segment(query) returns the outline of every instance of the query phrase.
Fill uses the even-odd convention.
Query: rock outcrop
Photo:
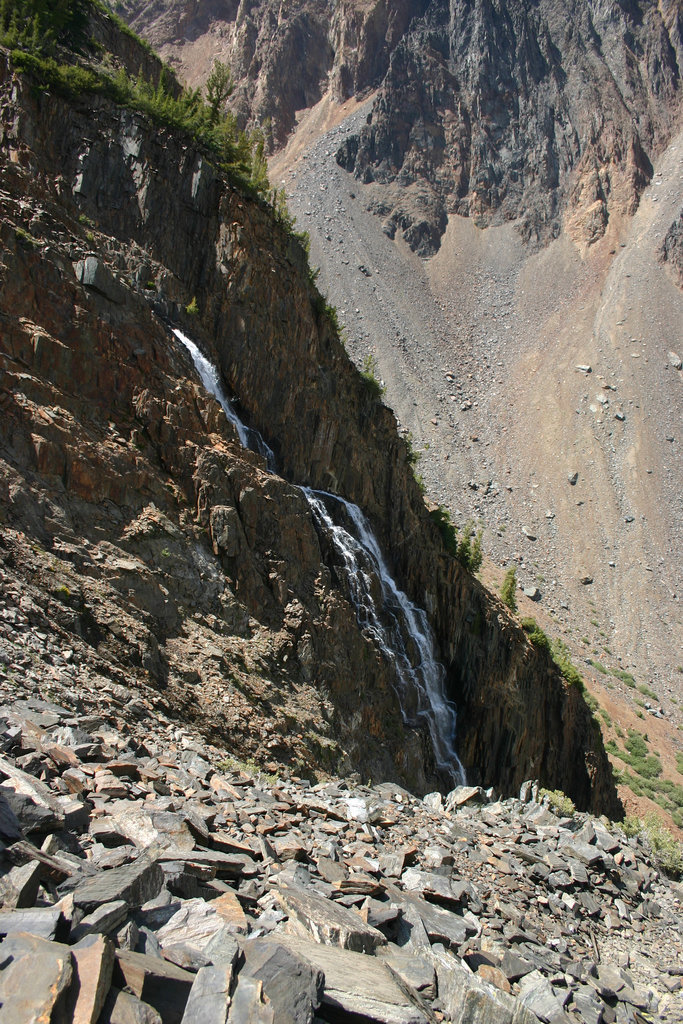
[[[339,161],[363,180],[391,186],[380,201],[388,230],[401,229],[412,248],[426,256],[436,250],[449,213],[471,216],[480,225],[518,219],[523,237],[540,242],[558,234],[563,224],[584,245],[601,237],[612,212],[632,212],[651,173],[651,156],[668,132],[673,101],[680,90],[681,57],[680,6],[672,3],[656,10],[648,5],[557,4],[551,0],[531,7],[523,3],[448,4],[437,0],[397,46],[367,127],[339,153]]]
[[[312,106],[327,92],[338,101],[378,88],[368,125],[339,151],[339,162],[363,181],[379,186],[371,209],[384,220],[387,234],[401,233],[414,251],[427,256],[437,251],[449,214],[469,215],[480,226],[515,219],[525,240],[547,242],[565,227],[582,247],[603,236],[610,215],[633,212],[652,169],[651,160],[667,140],[680,96],[683,41],[681,2],[605,4],[546,0],[538,4],[515,3],[384,0],[300,0],[284,6],[271,0],[250,4],[200,4],[190,12],[180,3],[153,5],[127,0],[124,11],[131,24],[178,64],[184,77],[194,85],[204,81],[216,56],[231,63],[237,83],[232,105],[243,122],[267,124],[274,146],[280,146],[296,122],[297,112]]]
[[[33,91],[4,58],[0,79],[3,115],[3,503],[6,509],[6,569],[25,582],[35,622],[50,632],[54,624],[96,664],[103,658],[115,679],[129,672],[172,690],[178,706],[211,733],[232,737],[242,748],[312,768],[317,765],[403,781],[419,791],[433,785],[434,767],[426,734],[404,729],[393,685],[392,667],[359,626],[333,557],[321,542],[303,498],[287,481],[337,491],[364,509],[403,589],[430,615],[460,715],[458,742],[473,780],[510,792],[530,773],[568,792],[579,805],[615,813],[619,810],[599,732],[578,692],[564,684],[551,662],[532,648],[499,603],[448,555],[423,503],[392,414],[370,393],[343,350],[329,315],[309,281],[302,249],[263,206],[231,187],[194,146],[101,99],[68,101]],[[283,476],[268,474],[262,459],[242,450],[219,407],[194,381],[192,369],[167,328],[170,318],[180,322],[212,354],[250,421],[274,448]]]
[[[678,284],[683,288],[683,210],[677,220],[673,222],[666,235],[660,251],[660,258],[666,263]]]

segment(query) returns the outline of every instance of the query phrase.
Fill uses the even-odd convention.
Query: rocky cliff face
[[[366,128],[340,152],[339,160],[363,180],[392,186],[381,202],[389,230],[403,229],[410,246],[425,255],[436,250],[449,213],[471,216],[480,225],[518,219],[524,237],[543,241],[558,234],[563,224],[585,244],[602,236],[611,213],[632,212],[651,171],[651,157],[669,128],[668,111],[680,88],[681,4],[659,5],[543,2],[539,4],[482,2],[454,4],[436,0],[396,48]],[[412,207],[403,197],[405,186],[420,186]]]
[[[148,36],[194,85],[204,80],[216,56],[229,60],[238,83],[233,104],[243,121],[272,123],[273,143],[281,146],[301,110],[313,106],[327,90],[336,101],[379,88],[367,126],[340,150],[339,162],[363,181],[379,185],[372,209],[384,219],[387,233],[401,232],[414,250],[425,256],[437,251],[449,214],[469,215],[481,226],[516,219],[526,240],[548,241],[565,226],[582,246],[602,237],[610,215],[633,211],[652,170],[651,161],[668,135],[681,80],[683,17],[679,0],[658,4],[543,1],[530,6],[524,3],[381,0],[301,0],[284,6],[271,0],[227,5],[202,4],[190,12],[182,3],[152,5],[126,0],[125,13],[135,28]]]
[[[245,124],[271,124],[273,145],[282,145],[296,122],[297,113],[315,104],[328,89],[338,101],[378,87],[388,67],[392,52],[415,18],[422,16],[429,3],[425,0],[295,0],[284,5],[277,0],[226,3],[206,2],[191,6],[176,0],[151,5],[134,0],[125,0],[121,8],[132,27],[146,37],[179,71],[183,79],[194,85],[203,84],[216,58],[229,62],[237,85],[230,104]]]
[[[79,663],[123,681],[130,677],[168,688],[177,711],[242,750],[303,767],[321,766],[402,780],[420,791],[433,783],[434,767],[426,736],[402,727],[391,668],[357,626],[352,606],[295,481],[337,491],[366,510],[401,584],[430,614],[460,712],[459,744],[472,779],[509,790],[531,774],[566,790],[578,803],[615,814],[618,807],[599,733],[578,693],[565,686],[549,662],[530,647],[499,603],[447,556],[423,503],[391,412],[372,397],[348,359],[306,273],[302,250],[262,206],[235,191],[194,147],[99,99],[70,103],[35,91],[3,60],[0,78],[2,114],[2,417],[3,571],[18,608],[42,633],[59,637]],[[166,325],[172,317],[214,356],[249,420],[274,447],[283,475],[268,474],[261,458],[242,450],[218,405],[204,392]],[[195,297],[199,315],[183,313]]]

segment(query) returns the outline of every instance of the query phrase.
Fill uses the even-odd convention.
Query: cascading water
[[[318,529],[330,540],[339,559],[360,628],[371,638],[394,668],[398,683],[397,692],[404,720],[411,727],[427,723],[439,770],[454,784],[465,784],[465,773],[455,750],[456,708],[445,695],[445,669],[435,656],[435,640],[425,612],[412,603],[397,586],[389,571],[374,534],[359,507],[337,495],[302,487]],[[243,447],[261,454],[271,472],[275,471],[275,456],[258,431],[245,426],[236,413],[222,385],[217,371],[192,340],[174,327],[172,332],[189,353],[204,386],[217,400],[235,429]],[[329,507],[334,508],[346,525],[334,522]],[[381,603],[375,599],[378,583]]]
[[[172,332],[189,353],[202,382],[207,391],[219,402],[228,419],[235,428],[242,446],[259,454],[265,458],[269,471],[275,472],[275,455],[258,431],[248,427],[244,424],[236,413],[222,385],[216,369],[204,355],[195,343],[177,328],[172,328]]]
[[[344,572],[359,626],[373,639],[384,655],[394,666],[399,686],[398,695],[405,723],[413,727],[425,721],[428,726],[439,770],[457,784],[465,784],[465,773],[455,750],[456,708],[445,696],[445,669],[435,656],[435,640],[425,612],[413,604],[397,586],[389,571],[374,534],[359,507],[336,495],[302,488],[320,528],[330,537],[343,564]],[[352,527],[352,532],[334,521],[328,510],[330,505],[339,509]],[[379,607],[373,595],[373,578],[379,581],[382,601]]]

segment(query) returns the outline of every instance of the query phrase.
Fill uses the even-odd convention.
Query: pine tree
[[[501,598],[508,608],[514,612],[517,608],[516,591],[517,587],[516,574],[516,568],[513,564],[507,571],[501,589]]]
[[[473,574],[478,572],[481,567],[483,559],[482,543],[483,535],[483,531],[481,528],[477,533],[471,550],[470,561],[470,570]]]
[[[234,89],[234,85],[231,71],[228,65],[216,60],[206,83],[206,97],[210,110],[210,121],[215,124],[219,119],[223,111],[222,108]]]

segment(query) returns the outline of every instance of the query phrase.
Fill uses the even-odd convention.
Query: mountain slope
[[[339,310],[356,363],[372,355],[387,386],[387,399],[423,454],[421,469],[431,498],[446,505],[459,523],[472,514],[486,525],[486,547],[499,563],[514,559],[524,585],[538,589],[576,653],[634,675],[640,685],[655,687],[663,713],[677,720],[680,685],[680,523],[681,457],[676,425],[680,420],[681,291],[676,287],[680,181],[676,156],[681,97],[681,2],[603,4],[432,3],[410,7],[397,3],[260,4],[204,12],[206,20],[180,19],[172,4],[151,9],[129,4],[128,13],[196,83],[217,56],[234,62],[237,110],[258,122],[272,116],[275,144],[299,121],[288,145],[272,159],[273,177],[285,183],[299,224],[310,232],[323,287]],[[292,60],[319,84],[277,108],[277,83],[288,81]],[[650,228],[644,237],[630,222],[646,186]],[[308,25],[307,45],[287,50],[294,25]],[[634,296],[616,301],[611,282],[634,285]],[[254,43],[247,61],[237,43],[243,32]],[[437,254],[427,264],[413,260],[408,249]],[[321,17],[327,12],[327,35],[320,45]],[[591,364],[593,375],[586,378],[575,366]],[[578,470],[580,483],[573,489],[566,479]],[[336,170],[334,155],[355,177]]]
[[[278,223],[269,208],[221,175],[198,140],[153,125],[145,116],[89,94],[67,99],[34,89],[5,56],[2,73],[4,123],[3,148],[3,493],[6,572],[20,608],[23,589],[34,624],[61,637],[85,667],[170,688],[178,713],[263,758],[269,752],[295,766],[334,768],[402,779],[419,790],[435,782],[435,764],[427,729],[405,708],[412,729],[403,725],[392,660],[361,630],[334,550],[317,527],[301,491],[286,481],[334,490],[363,507],[402,589],[429,612],[460,717],[458,743],[473,779],[514,789],[530,769],[584,804],[616,813],[618,808],[599,734],[577,687],[565,684],[544,652],[536,652],[497,602],[446,553],[440,533],[428,514],[393,418],[354,369],[337,337],[334,321],[309,279],[301,244]],[[283,475],[268,473],[260,457],[242,451],[218,406],[195,384],[192,369],[168,328],[179,321],[222,369],[249,420],[272,443]]]

